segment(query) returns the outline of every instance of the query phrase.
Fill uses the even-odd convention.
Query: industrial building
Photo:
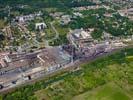
[[[71,43],[76,47],[81,47],[87,45],[91,42],[93,41],[93,39],[91,35],[91,31],[92,33],[94,29],[90,29],[86,30],[82,29],[76,29],[72,31],[71,31],[68,36],[68,39],[70,42]]]
[[[0,86],[1,88],[13,86],[11,85],[19,83],[26,81],[26,80],[30,80],[35,78],[40,77],[41,74],[46,74],[44,73],[55,71],[65,66],[71,62],[71,57],[66,51],[61,48],[63,47],[53,47],[55,48],[50,48],[39,50],[35,52],[31,53],[20,53],[22,54],[15,53],[9,54],[11,53],[4,53],[0,54],[0,66],[1,64],[0,71]]]

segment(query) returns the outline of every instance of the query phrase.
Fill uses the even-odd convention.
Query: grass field
[[[1,20],[0,21],[0,29],[4,28],[6,24],[5,21]]]
[[[74,97],[72,100],[131,100],[131,99],[128,95],[127,93],[126,95],[126,92],[115,84],[114,83],[110,83],[105,85],[92,90],[93,91],[88,91],[84,93]]]
[[[133,63],[131,59],[132,57],[132,55],[126,57],[122,56],[124,57],[120,59],[117,59],[117,55],[113,56],[113,59],[108,60],[102,59],[102,61],[99,61],[93,65],[84,65],[84,67],[81,74],[74,74],[66,78],[60,82],[57,82],[53,83],[46,88],[35,92],[35,97],[37,97],[37,100],[133,100],[133,76],[132,78],[133,72]],[[109,63],[110,61],[110,65]]]
[[[129,61],[133,61],[133,56],[128,56],[125,58]]]
[[[95,73],[95,77],[102,77],[101,76],[101,72],[103,75],[103,72],[93,71],[95,72],[91,73],[93,75],[89,78],[88,83],[84,83],[85,80],[84,79],[85,77],[74,77],[73,81],[71,80],[67,81],[56,82],[50,85],[47,89],[43,89],[36,92],[35,93],[36,98],[37,96],[37,100],[71,100],[133,100],[133,95],[132,93],[133,85],[126,83],[127,80],[123,78],[122,80],[118,79],[125,76],[124,71],[128,69],[126,67],[130,67],[131,67],[133,63],[129,63],[129,66],[127,66],[124,68],[122,69],[117,67],[121,65],[116,64],[110,65],[109,65],[105,71],[109,72],[105,77],[109,78],[106,80],[112,80],[110,81],[109,81],[105,84],[104,85],[100,85],[95,88],[90,89],[86,92],[84,92],[80,94],[73,97],[72,94],[73,94],[72,92],[80,91],[80,87],[82,92],[82,89],[80,85],[83,85],[88,84],[90,88],[92,83],[93,85],[93,80],[95,83],[95,79],[91,79],[91,78]],[[79,89],[77,88],[73,88],[76,87],[69,84],[73,84],[70,82],[72,81],[74,85],[79,84]],[[62,97],[63,95],[63,99],[56,99],[53,97],[58,95],[58,96]],[[98,79],[97,79],[97,80],[101,81]],[[66,99],[64,99],[65,96]],[[119,71],[118,73],[118,69]],[[79,78],[83,78],[81,79]],[[67,92],[68,90],[68,94]],[[98,75],[99,73],[99,76]],[[102,78],[101,79],[102,81]],[[78,83],[75,83],[76,82]],[[55,99],[52,99],[53,98]]]

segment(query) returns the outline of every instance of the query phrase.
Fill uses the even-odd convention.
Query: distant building
[[[78,12],[75,12],[72,14],[76,17],[83,17],[83,14]]]
[[[11,60],[8,56],[9,53],[1,53],[0,56],[0,69],[8,66],[7,62],[8,63],[12,61]]]
[[[126,10],[118,10],[119,14],[122,16],[127,16],[127,14]]]
[[[107,0],[105,1],[109,1],[117,3],[122,3],[122,4],[127,2],[131,0]]]
[[[61,20],[60,21],[61,25],[67,25],[71,20],[71,16],[69,15],[63,15],[62,17],[61,15]]]
[[[107,17],[113,17],[112,14],[108,13],[105,13],[104,16]]]
[[[97,5],[93,5],[95,6],[88,6],[76,7],[72,8],[73,10],[78,11],[88,10],[92,9],[96,10],[95,9],[103,8],[104,7]]]
[[[133,16],[133,8],[129,8],[131,9],[120,10],[118,11],[121,16],[126,16],[130,18],[132,18]]]
[[[133,16],[133,8],[131,8],[127,10],[128,14],[129,15]]]
[[[7,65],[4,59],[0,59],[0,69],[6,67],[7,67]]]
[[[115,37],[112,36],[112,35],[106,32],[103,32],[103,34],[102,38],[107,40]]]
[[[51,16],[54,18],[59,19],[63,14],[63,12],[53,12],[55,13],[50,13],[50,17]]]
[[[26,23],[24,22],[34,20],[35,17],[38,17],[42,15],[42,14],[41,10],[39,13],[31,14],[27,15],[19,16],[16,17],[15,20],[16,21],[20,23]]]
[[[33,20],[34,18],[35,17],[31,14],[32,15],[19,16],[16,17],[16,21],[20,22],[18,23],[23,23],[27,21]]]
[[[38,30],[42,30],[48,27],[47,26],[44,22],[40,23],[36,23],[35,25],[35,29]]]
[[[102,2],[99,0],[92,0],[93,3],[100,4]]]
[[[93,39],[90,33],[95,29],[89,29],[85,31],[86,30],[81,29],[77,29],[71,32],[70,33],[68,37],[69,41],[74,45],[77,47],[79,47],[84,46],[88,44],[92,41],[93,41]]]

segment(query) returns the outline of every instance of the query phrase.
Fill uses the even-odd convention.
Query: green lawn
[[[0,20],[0,29],[4,28],[6,25],[5,21],[4,20]]]
[[[127,93],[115,84],[113,83],[109,83],[111,84],[107,84],[105,85],[92,90],[93,91],[88,91],[84,93],[74,97],[72,100],[131,100],[131,98],[126,94]]]
[[[133,56],[128,56],[125,58],[129,61],[133,61]]]
[[[60,25],[59,21],[57,21],[59,20],[55,21],[54,26],[58,32],[60,36],[63,36],[65,38],[68,33],[69,33],[69,27],[68,26],[64,26]]]
[[[53,36],[57,35],[55,33],[51,28],[47,28],[46,30],[45,28],[45,34],[46,32],[45,37],[47,39],[51,39],[55,37]]]
[[[52,46],[56,46],[68,43],[67,37],[66,39],[68,32],[69,34],[69,28],[66,26],[61,26],[58,20],[56,21],[55,21],[53,25],[54,25],[55,28],[59,34],[58,33],[59,37],[58,38],[52,41],[51,40],[49,44]]]
[[[132,72],[132,69],[133,63],[128,63],[128,65],[123,65],[115,64],[109,65],[105,68],[101,70],[96,69],[90,72],[88,70],[88,74],[84,75],[83,74],[75,76],[70,76],[65,80],[51,84],[47,89],[43,89],[36,92],[35,93],[36,98],[37,96],[37,100],[44,100],[42,99],[51,100],[90,100],[132,100],[131,98],[133,97],[132,92],[133,87],[132,83],[129,83],[130,82],[132,82],[132,78],[128,76],[131,76],[130,71]],[[128,75],[125,74],[126,71],[129,70]],[[103,80],[106,80],[105,84],[103,82]],[[87,92],[83,90],[86,88],[87,90]],[[105,73],[106,73],[104,76],[101,76]],[[77,94],[76,95],[76,96],[73,95]],[[130,78],[125,78],[128,77]],[[103,84],[104,84],[104,85],[100,85]],[[105,72],[109,72],[107,73]],[[128,83],[127,82],[128,80]]]

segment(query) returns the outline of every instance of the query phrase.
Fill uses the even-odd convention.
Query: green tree
[[[95,39],[100,39],[102,37],[103,33],[104,32],[100,29],[95,29],[94,32],[91,33],[91,36]]]

